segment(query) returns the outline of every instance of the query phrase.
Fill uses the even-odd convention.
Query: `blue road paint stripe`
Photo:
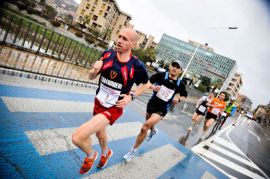
[[[7,107],[1,98],[0,99],[0,112],[8,112],[9,111]]]
[[[60,100],[79,101],[87,102],[90,101],[94,101],[94,95],[82,94],[68,92],[64,92],[49,90],[32,88],[18,87],[11,86],[5,85],[0,85],[0,96],[17,97],[31,98],[48,99]]]
[[[0,178],[9,178],[13,176],[17,178],[52,178],[55,176],[47,167],[43,160],[41,160],[41,157],[20,128],[21,126],[13,122],[19,119],[9,120],[11,116],[7,113],[1,112],[0,123],[0,132],[1,130],[0,137],[0,153],[1,159],[0,157],[1,165]]]

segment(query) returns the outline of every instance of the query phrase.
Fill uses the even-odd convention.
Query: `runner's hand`
[[[117,101],[116,103],[116,107],[121,108],[122,108],[132,101],[132,99],[131,95],[123,94],[119,95],[124,98],[122,99]]]
[[[151,85],[151,89],[154,91],[158,92],[160,90],[161,86],[159,86]]]
[[[172,101],[175,106],[179,101],[179,99],[178,98],[174,98]]]
[[[102,56],[99,60],[94,63],[93,67],[96,71],[100,71],[101,67],[102,69],[103,63],[103,58]]]

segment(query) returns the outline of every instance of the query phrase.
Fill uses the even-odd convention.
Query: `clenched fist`
[[[103,61],[103,57],[100,58],[100,59],[93,64],[93,69],[94,67],[95,71],[100,71],[101,67],[102,69]]]

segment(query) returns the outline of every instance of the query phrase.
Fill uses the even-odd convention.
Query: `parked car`
[[[250,119],[255,120],[253,117],[253,113],[249,111],[247,111],[246,116],[246,117]]]

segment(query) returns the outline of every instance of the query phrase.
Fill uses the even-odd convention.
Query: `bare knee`
[[[99,140],[106,140],[107,136],[105,132],[98,132],[97,131],[96,136]]]
[[[147,131],[152,127],[148,124],[146,123],[142,126],[141,131],[141,133],[147,133]]]
[[[77,146],[81,144],[83,140],[82,139],[76,132],[72,134],[72,143]]]

